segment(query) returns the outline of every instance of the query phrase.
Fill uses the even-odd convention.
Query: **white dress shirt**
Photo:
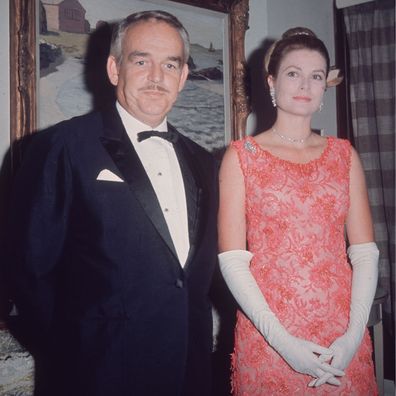
[[[185,265],[190,247],[189,242],[187,211],[186,198],[183,180],[178,160],[174,149],[172,143],[160,137],[151,137],[138,143],[137,136],[138,132],[154,129],[161,132],[167,132],[167,119],[165,118],[161,124],[154,128],[144,124],[132,116],[117,102],[116,106],[128,135],[151,182],[162,210],[178,256],[181,266]]]

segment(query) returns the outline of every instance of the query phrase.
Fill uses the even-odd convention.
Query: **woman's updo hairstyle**
[[[278,73],[280,64],[284,57],[290,52],[294,50],[305,49],[316,51],[320,53],[324,58],[326,62],[326,77],[330,68],[330,61],[328,52],[323,42],[316,36],[314,32],[307,28],[303,27],[296,27],[288,30],[283,34],[281,39],[273,43],[269,49],[265,58],[265,64],[264,64],[266,73],[276,78]]]

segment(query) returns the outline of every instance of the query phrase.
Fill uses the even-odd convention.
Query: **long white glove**
[[[325,373],[330,373],[336,376],[340,376],[344,375],[343,371],[329,365],[324,358],[319,358],[318,354],[326,355],[328,360],[333,352],[329,349],[303,339],[295,337],[286,331],[268,305],[255,280],[249,269],[249,264],[253,254],[244,250],[233,250],[218,254],[219,262],[221,271],[225,281],[231,292],[243,311],[269,343],[295,371],[315,377],[320,377]]]
[[[369,315],[377,287],[378,275],[378,266],[379,250],[374,242],[365,243],[352,245],[348,248],[347,252],[352,265],[352,283],[350,313],[349,321],[347,331],[333,342],[329,347],[333,352],[333,357],[330,365],[345,371],[360,345],[365,331]],[[325,374],[315,382],[313,381],[308,385],[317,387],[326,382],[329,376]]]

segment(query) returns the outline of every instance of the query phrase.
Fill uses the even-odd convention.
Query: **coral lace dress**
[[[347,260],[344,236],[344,227],[349,204],[349,176],[351,157],[351,147],[348,141],[328,136],[326,146],[320,157],[304,164],[299,164],[280,159],[260,147],[251,136],[231,144],[238,154],[245,181],[248,249],[254,254],[251,264],[251,270],[270,307],[287,330],[293,335],[327,347],[346,330],[349,316],[352,272]],[[295,372],[267,342],[246,317],[238,310],[235,334],[235,348],[232,358],[232,386],[234,394],[240,396],[301,395],[331,395],[366,396],[377,395],[373,366],[371,341],[367,329],[360,348],[346,370],[346,375],[340,379],[342,385],[338,387],[326,384],[314,389],[307,386],[312,377]]]

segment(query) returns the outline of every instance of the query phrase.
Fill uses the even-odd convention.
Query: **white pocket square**
[[[123,182],[123,180],[118,176],[109,170],[107,169],[103,169],[98,175],[96,180],[110,181],[117,182]]]

